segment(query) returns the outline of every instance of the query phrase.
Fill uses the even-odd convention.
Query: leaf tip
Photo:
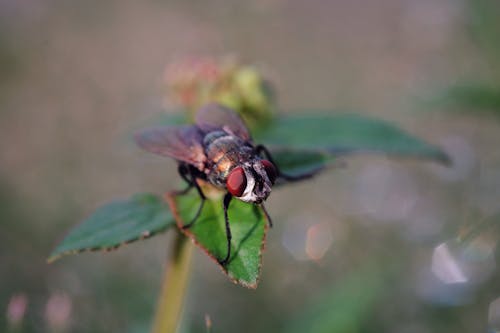
[[[46,259],[46,263],[49,264],[51,264],[57,260],[60,259],[61,255],[59,254],[52,254]]]
[[[453,161],[451,157],[445,152],[443,150],[439,150],[436,157],[437,161],[447,167],[451,167],[453,165]]]

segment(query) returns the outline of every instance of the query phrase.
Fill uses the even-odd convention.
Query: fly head
[[[266,200],[270,194],[277,175],[276,169],[270,161],[256,158],[240,166],[235,167],[229,174],[226,181],[226,186],[229,192],[234,196],[243,201],[259,204]]]

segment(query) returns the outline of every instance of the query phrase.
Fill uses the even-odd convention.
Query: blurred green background
[[[276,190],[266,204],[276,224],[268,235],[261,282],[256,291],[234,285],[197,249],[182,323],[181,332],[205,332],[205,315],[210,317],[214,332],[483,332],[500,330],[499,270],[496,266],[500,193],[500,43],[500,8],[496,1],[420,0],[338,1],[260,0],[242,3],[230,1],[63,1],[3,0],[0,9],[0,332],[148,332],[171,237],[169,233],[107,253],[82,254],[47,265],[46,257],[68,229],[108,200],[146,191],[161,193],[179,184],[174,162],[141,152],[131,141],[131,133],[164,111],[164,66],[185,56],[225,56],[230,53],[258,66],[275,85],[281,112],[306,112],[310,110],[351,111],[390,120],[412,133],[441,146],[455,161],[450,168],[427,162],[387,159],[380,156],[359,156],[347,159],[348,167],[326,173],[312,181]]]

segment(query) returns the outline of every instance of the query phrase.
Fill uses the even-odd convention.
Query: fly
[[[188,185],[186,189],[176,193],[180,195],[185,194],[194,187],[198,193],[201,200],[200,205],[195,215],[190,222],[183,225],[182,229],[188,229],[195,223],[203,208],[206,198],[198,182],[200,180],[207,182],[218,188],[226,191],[223,201],[223,206],[227,243],[227,253],[225,258],[218,261],[223,266],[228,263],[231,253],[231,231],[228,216],[228,207],[233,197],[243,201],[259,205],[263,210],[271,228],[272,223],[263,203],[268,197],[275,182],[279,179],[291,181],[312,177],[313,173],[291,176],[282,173],[275,163],[269,151],[262,145],[255,145],[252,140],[249,131],[238,114],[229,109],[217,104],[208,104],[199,110],[196,116],[194,125],[156,127],[139,132],[135,137],[137,144],[143,149],[149,152],[173,158],[178,161],[178,171],[182,179],[186,181]]]

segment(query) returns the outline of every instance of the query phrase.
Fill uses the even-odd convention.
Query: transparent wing
[[[199,110],[196,116],[195,122],[202,131],[207,132],[219,129],[221,129],[238,137],[246,141],[251,139],[250,133],[241,117],[235,112],[230,109],[215,103],[211,103],[206,105]]]
[[[156,127],[147,129],[135,134],[135,140],[139,147],[149,152],[160,155],[171,157],[179,161],[186,162],[195,165],[200,171],[203,167],[206,157],[201,143],[203,139],[203,133],[195,126],[168,126],[164,127]]]

